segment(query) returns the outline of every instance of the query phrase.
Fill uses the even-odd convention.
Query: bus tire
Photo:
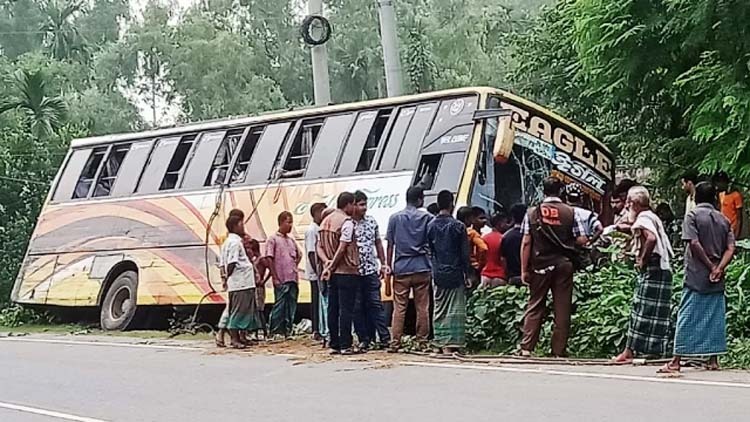
[[[100,320],[101,328],[106,331],[122,331],[127,329],[131,324],[136,314],[136,301],[138,276],[136,271],[129,270],[121,273],[112,283],[107,291],[101,306],[100,315]]]

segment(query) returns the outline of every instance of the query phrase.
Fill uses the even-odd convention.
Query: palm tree
[[[29,120],[32,133],[36,136],[42,138],[53,134],[64,122],[67,112],[67,107],[62,97],[48,97],[47,93],[45,76],[41,70],[33,71],[19,70],[14,73],[14,83],[17,93],[17,97],[8,102],[0,103],[0,114],[13,109],[23,112]]]
[[[76,16],[82,12],[84,7],[83,0],[73,0],[63,3],[64,0],[51,0],[45,5],[43,10],[46,16],[46,22],[42,25],[41,29],[45,34],[45,44],[50,50],[53,58],[60,60],[71,57],[73,53],[82,51],[84,47],[83,38],[76,27],[74,20]]]

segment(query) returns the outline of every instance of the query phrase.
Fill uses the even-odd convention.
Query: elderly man
[[[635,218],[633,224],[619,223],[618,229],[633,234],[633,248],[636,258],[636,266],[639,272],[632,307],[625,350],[613,360],[619,363],[631,362],[636,354],[663,356],[667,354],[670,330],[672,279],[670,263],[673,253],[668,237],[658,216],[650,210],[650,194],[644,186],[635,186],[628,191],[628,204]]]

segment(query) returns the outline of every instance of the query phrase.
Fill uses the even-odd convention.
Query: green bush
[[[577,273],[575,280],[571,334],[568,345],[568,352],[574,357],[597,358],[608,358],[620,352],[624,346],[637,274],[631,262],[619,259],[611,259],[595,272]],[[506,288],[480,289],[470,298],[467,313],[467,342],[470,350],[503,353],[516,352],[520,341],[523,315],[528,297],[527,288],[507,287]],[[728,269],[726,282],[728,335],[730,344],[730,353],[726,365],[750,367],[750,282],[750,252],[740,252]],[[684,277],[682,258],[678,256],[673,262],[673,320],[676,321]],[[541,334],[538,352],[549,353],[551,315],[549,315]],[[615,257],[614,251],[608,251]]]
[[[0,326],[7,327],[17,327],[29,324],[45,324],[50,323],[54,320],[49,314],[35,311],[31,309],[23,307],[19,305],[8,305],[7,307],[0,309]]]

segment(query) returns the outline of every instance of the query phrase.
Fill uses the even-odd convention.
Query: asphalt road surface
[[[667,421],[692,422],[742,421],[750,419],[750,391],[747,384],[697,381],[655,382],[639,376],[610,378],[606,371],[564,374],[513,368],[494,370],[448,364],[437,366],[413,366],[339,360],[323,363],[295,362],[284,356],[216,354],[190,348],[122,347],[0,340],[0,422],[103,421],[327,421],[383,422],[388,421],[553,421],[557,422],[606,421]]]

